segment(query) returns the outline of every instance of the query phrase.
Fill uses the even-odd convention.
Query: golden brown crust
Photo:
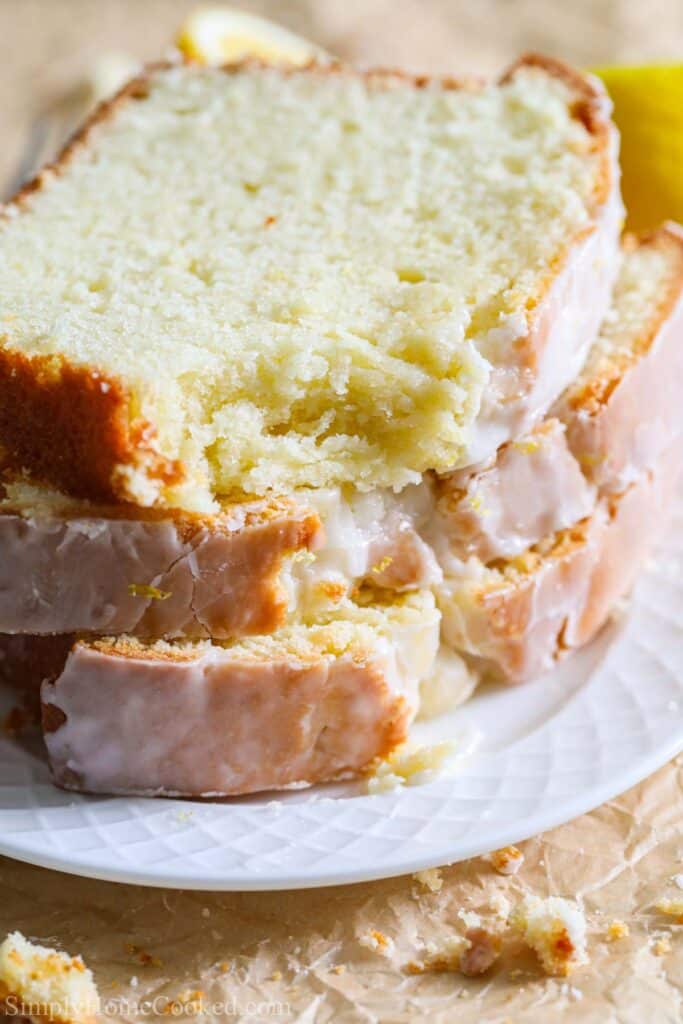
[[[126,497],[123,480],[117,479],[117,467],[143,465],[147,476],[165,485],[181,483],[184,475],[181,463],[164,458],[154,447],[155,428],[145,420],[132,418],[129,397],[122,383],[87,367],[74,366],[59,356],[28,356],[0,346],[0,457],[3,471],[18,473],[29,468],[32,479],[50,484],[71,495],[106,502]]]
[[[141,73],[126,83],[111,97],[99,103],[84,123],[64,145],[54,160],[48,163],[5,204],[4,210],[17,206],[29,205],[32,195],[46,186],[52,178],[61,174],[78,151],[86,147],[91,134],[102,124],[111,119],[126,100],[139,100],[147,97],[149,80],[155,72],[171,66],[168,62],[150,63]]]
[[[578,95],[572,110],[573,116],[580,120],[591,134],[603,136],[607,129],[607,120],[605,116],[605,93],[595,80],[588,77],[559,59],[532,52],[527,52],[519,57],[504,73],[500,81],[504,83],[512,79],[517,71],[526,68],[537,68],[562,81]]]
[[[358,771],[360,772],[371,772],[378,762],[387,760],[396,749],[406,741],[413,714],[409,704],[403,696],[394,697],[388,687],[381,671],[373,668],[372,675],[377,684],[381,686],[387,705],[392,707],[392,714],[384,721],[384,728],[381,741],[372,759]]]
[[[92,368],[72,365],[58,357],[27,357],[3,347],[0,338],[0,385],[3,397],[0,407],[0,470],[18,473],[26,471],[34,481],[51,485],[73,496],[108,502],[139,500],[122,469],[132,469],[161,487],[180,484],[187,475],[182,461],[165,458],[155,445],[156,426],[133,414],[131,398],[123,382],[113,377],[105,377]],[[577,105],[573,111],[594,137],[596,147],[602,151],[601,170],[595,191],[596,207],[606,200],[613,186],[608,143],[609,121],[604,110],[604,96],[591,81],[558,60],[528,53],[507,70],[500,82],[509,81],[520,67],[537,67],[567,82],[577,92]],[[146,98],[152,74],[173,66],[165,62],[150,65],[112,98],[101,104],[53,162],[22,188],[7,207],[29,206],[33,195],[66,170],[73,156],[86,146],[92,133],[113,117],[122,104]],[[354,73],[377,82],[400,79],[422,89],[435,80],[425,76],[379,70],[356,72],[341,64],[318,65],[313,62],[304,70],[321,74]],[[533,307],[539,304],[582,236],[580,232],[567,246],[537,290]],[[484,84],[479,78],[438,78],[444,89],[478,89]],[[246,60],[224,67],[225,73],[234,73],[260,62]],[[300,74],[304,69],[278,69],[281,74]]]
[[[139,642],[134,637],[104,637],[89,641],[78,641],[79,645],[92,649],[103,655],[120,658],[154,662],[188,662],[197,660],[202,657],[205,648],[200,644],[190,647],[184,647],[169,644],[163,647]]]
[[[307,782],[322,782],[349,778],[372,770],[378,761],[384,761],[405,741],[414,710],[404,696],[395,694],[382,667],[374,658],[372,650],[353,658],[355,665],[339,665],[341,676],[335,676],[335,666],[328,668],[327,683],[315,684],[313,691],[307,690],[306,678],[311,667],[315,678],[317,667],[326,657],[317,654],[308,659],[295,655],[280,659],[267,657],[251,677],[253,686],[258,684],[260,667],[264,669],[264,682],[272,683],[275,668],[278,700],[282,700],[282,718],[278,725],[281,729],[287,757],[303,755],[311,741],[300,735],[296,725],[302,713],[306,716],[319,704],[323,722],[329,721],[332,727],[320,729],[309,750],[309,766],[306,771]],[[141,650],[135,643],[101,640],[84,646],[115,662],[130,657],[140,657]],[[348,741],[345,729],[333,725],[340,722],[368,731],[372,742],[371,747],[349,761],[345,751]],[[43,726],[47,740],[69,720],[69,712],[54,706],[47,697],[43,709]],[[85,792],[92,791],[86,772],[63,765],[56,776],[57,784]],[[361,691],[372,696],[371,718],[356,717],[353,696]],[[184,661],[183,657],[165,656],[164,652],[148,649],[146,660],[157,663],[163,673],[165,662]],[[231,788],[228,792],[249,792],[271,787],[272,783]],[[290,773],[284,778],[271,777],[277,787],[299,780]],[[258,773],[278,772],[278,762],[272,765],[257,764]],[[127,679],[125,666],[110,664],[115,677]],[[228,691],[232,688],[232,676],[228,673],[226,683]],[[250,705],[239,702],[239,715]],[[238,675],[235,682],[239,689],[243,684]],[[249,765],[240,765],[240,772],[248,769]],[[80,678],[86,683],[87,674]]]
[[[580,409],[588,415],[596,415],[606,403],[623,377],[624,373],[648,351],[683,295],[683,228],[674,222],[667,222],[656,229],[642,234],[626,234],[622,241],[622,248],[628,252],[644,247],[670,251],[674,257],[676,265],[662,291],[661,298],[654,316],[650,318],[645,330],[635,343],[631,351],[612,357],[610,363],[597,375],[569,394],[567,403],[572,410]]]

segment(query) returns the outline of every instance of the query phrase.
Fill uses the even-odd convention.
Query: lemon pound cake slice
[[[546,409],[578,372],[606,309],[615,270],[621,208],[610,105],[599,83],[550,60],[526,58],[495,84],[431,80],[335,67],[284,70],[248,64],[222,69],[182,65],[154,67],[102,108],[78,139],[5,209],[0,234],[0,448],[4,464],[76,496],[208,510],[216,494],[255,493],[350,482],[362,488],[402,487],[430,469],[444,471],[484,459]]]
[[[630,591],[638,572],[667,524],[668,512],[680,471],[680,453],[677,445],[661,458],[656,468],[619,495],[607,496],[599,501],[593,514],[569,529],[551,535],[515,559],[486,566],[473,560],[468,564],[469,575],[446,577],[436,594],[442,614],[442,636],[446,643],[465,655],[483,675],[513,683],[533,678],[552,667],[558,658],[588,642],[604,624],[620,598]]]
[[[283,576],[291,562],[324,542],[320,519],[311,507],[285,499],[268,499],[224,505],[216,516],[121,506],[99,507],[25,484],[7,484],[0,506],[0,632],[37,634],[83,632],[107,634],[129,633],[149,637],[233,637],[272,632],[285,622],[290,596]]]
[[[683,229],[669,223],[646,237],[626,236],[612,304],[577,382],[567,389],[548,418],[525,435],[502,447],[490,464],[440,477],[435,483],[436,512],[429,533],[442,564],[450,573],[458,570],[457,562],[473,556],[485,562],[515,557],[549,535],[573,525],[591,513],[596,500],[596,488],[603,492],[620,492],[654,466],[661,455],[683,431],[683,407],[679,398],[683,390]]]
[[[569,444],[588,477],[603,490],[620,491],[640,476],[671,443],[671,438],[683,430],[681,391],[683,384],[683,228],[670,222],[643,239],[628,235],[624,242],[625,253],[616,286],[612,307],[581,374],[562,396],[555,411],[566,423]]]
[[[403,742],[418,706],[418,684],[431,670],[439,644],[439,614],[428,592],[400,599],[395,605],[348,608],[331,622],[288,627],[271,637],[253,638],[232,644],[204,641],[183,644],[145,643],[127,638],[76,643],[58,679],[42,687],[44,734],[55,782],[65,788],[100,793],[155,795],[218,796],[305,785],[356,775]]]

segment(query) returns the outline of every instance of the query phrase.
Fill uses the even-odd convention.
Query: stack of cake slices
[[[607,98],[597,82],[549,59],[529,55],[494,83],[429,79],[331,66],[286,70],[250,63],[219,69],[182,64],[152,67],[101,109],[60,158],[5,208],[0,233],[0,443],[4,490],[0,507],[0,677],[40,713],[52,774],[60,787],[94,793],[219,797],[359,776],[406,741],[412,721],[462,701],[481,677],[516,683],[537,676],[597,634],[664,529],[680,463],[683,369],[683,231],[669,223],[645,237],[623,236],[616,139]]]

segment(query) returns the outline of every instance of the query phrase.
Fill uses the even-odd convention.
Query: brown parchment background
[[[652,908],[658,898],[683,896],[673,877],[683,873],[683,758],[679,758],[626,794],[575,821],[522,845],[526,861],[517,877],[501,877],[481,858],[444,869],[442,891],[433,894],[410,877],[336,889],[270,894],[208,894],[127,887],[66,876],[0,858],[0,934],[17,928],[33,938],[82,954],[95,973],[109,1019],[135,1021],[180,1019],[306,1022],[456,1022],[479,1024],[567,1021],[583,1024],[666,1024],[683,1021],[683,929]],[[683,58],[683,0],[307,0],[265,1],[237,5],[270,15],[347,59],[435,72],[497,71],[524,48],[536,48],[582,65]],[[195,5],[187,0],[0,0],[0,182],[11,174],[24,144],[29,123],[57,92],[67,86],[105,49],[150,59],[162,52],[183,14]],[[425,944],[464,930],[457,910],[476,910],[491,922],[490,896],[501,892],[513,900],[527,892],[580,897],[588,914],[590,963],[566,982],[544,978],[533,957],[508,936],[501,960],[483,980],[468,980],[455,973],[413,976],[403,969]],[[375,927],[396,941],[389,959],[366,949],[358,939]],[[203,991],[204,1016],[191,1009],[161,1008],[197,989]],[[614,943],[605,942],[606,928],[615,917],[628,923],[630,936]]]

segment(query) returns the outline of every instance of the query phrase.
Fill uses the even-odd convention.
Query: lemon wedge
[[[307,40],[264,18],[226,7],[198,8],[190,13],[177,34],[176,45],[186,57],[207,64],[220,65],[252,57],[271,63],[287,64],[301,66],[315,59],[321,61],[330,60],[324,51]]]
[[[636,230],[653,228],[667,218],[683,222],[683,64],[672,65],[618,66],[600,68],[593,70],[603,81],[614,103],[614,117],[621,134],[622,189],[627,212],[627,227]]]

